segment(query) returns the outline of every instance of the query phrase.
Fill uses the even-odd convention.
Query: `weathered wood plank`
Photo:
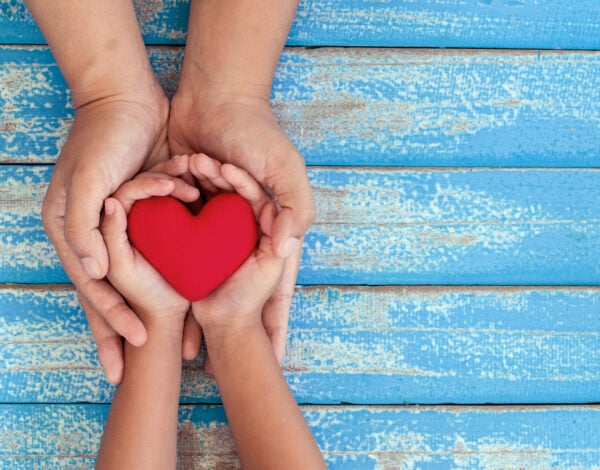
[[[600,217],[600,170],[514,170],[468,169],[464,170],[348,169],[309,169],[309,176],[317,198],[318,214],[316,222],[306,237],[299,279],[300,284],[389,284],[600,285]],[[50,243],[43,232],[39,214],[44,193],[52,171],[52,166],[8,166],[0,168],[0,282],[25,283],[68,282]]]
[[[302,0],[288,40],[288,45],[321,46],[325,45],[358,46],[445,47],[487,48],[600,49],[600,7],[595,0],[584,0],[573,3],[548,0],[541,2],[533,0],[522,1],[468,2],[453,0],[441,2],[433,0]],[[138,18],[145,41],[152,44],[183,44],[186,36],[189,5],[188,0],[151,1],[135,0]],[[21,0],[1,0],[0,5],[0,43],[41,44],[44,40]]]
[[[386,469],[431,467],[470,468],[596,468],[600,457],[600,408],[592,406],[578,407],[435,407],[303,407],[303,411],[330,469],[382,470]],[[89,468],[93,463],[108,410],[108,406],[78,405],[0,405],[0,418],[3,424],[0,434],[0,468],[20,469],[45,468]],[[223,411],[220,407],[185,406],[180,408],[179,423],[178,469],[195,469],[240,468]]]
[[[579,403],[600,402],[600,288],[502,288],[303,287],[298,289],[292,305],[289,337],[284,370],[294,394],[301,403],[337,404],[450,403],[465,404],[498,403]],[[9,403],[81,402],[108,403],[114,390],[104,380],[92,339],[72,288],[65,286],[22,287],[0,289],[0,402]],[[185,364],[181,400],[185,403],[216,403],[220,400],[213,380],[202,373],[199,360]]]
[[[597,143],[600,139],[600,53],[557,53],[545,52],[363,49],[287,49],[281,58],[272,92],[273,105],[278,120],[311,165],[488,166],[541,167],[599,167],[600,159]],[[0,162],[50,163],[54,161],[67,136],[74,112],[65,85],[49,51],[44,48],[18,48],[2,47],[0,54]],[[154,66],[169,95],[176,90],[182,50],[152,47],[150,54]]]
[[[378,170],[364,169],[313,170],[308,173],[317,198],[318,215],[316,223],[307,234],[299,282],[309,284],[411,284],[596,285],[600,283],[600,247],[597,242],[600,238],[600,172],[595,170],[503,170],[413,171],[396,169]]]

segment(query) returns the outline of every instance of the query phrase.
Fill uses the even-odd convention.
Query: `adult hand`
[[[192,0],[190,6],[188,34],[179,88],[172,102],[169,130],[169,144],[173,154],[202,152],[224,163],[228,162],[244,169],[261,184],[280,208],[274,223],[272,236],[274,255],[287,258],[282,281],[262,311],[262,320],[273,344],[277,357],[281,361],[285,349],[288,315],[299,264],[303,236],[314,219],[315,209],[314,198],[307,177],[303,158],[275,121],[270,107],[269,98],[276,66],[296,12],[298,0]]]
[[[102,278],[107,274],[108,261],[107,252],[98,227],[104,199],[146,164],[150,167],[155,161],[169,157],[166,134],[169,104],[154,75],[137,22],[133,3],[120,0],[104,0],[100,2],[25,0],[44,36],[69,87],[76,112],[70,135],[59,156],[42,210],[44,226],[58,253],[64,268],[76,287],[98,346],[99,357],[105,369],[108,380],[115,383],[120,381],[123,368],[121,334],[134,344],[145,343],[146,333],[142,324],[126,305],[121,296]]]
[[[263,308],[262,319],[273,345],[277,358],[281,362],[285,349],[289,311],[299,265],[303,236],[313,221],[315,213],[314,197],[309,183],[303,158],[276,122],[268,101],[258,95],[224,92],[214,88],[204,87],[202,94],[190,93],[182,86],[172,101],[169,125],[169,146],[173,154],[188,154],[202,152],[224,163],[231,163],[245,170],[261,184],[278,206],[279,211],[274,221],[272,233],[274,254],[286,259],[284,273],[278,286]]]
[[[161,90],[153,94],[117,94],[94,100],[77,108],[70,135],[59,156],[42,209],[42,217],[46,231],[55,247],[63,266],[76,288],[80,301],[86,312],[92,333],[97,343],[99,357],[109,381],[116,384],[120,381],[123,369],[122,336],[134,345],[142,345],[146,339],[146,332],[142,323],[126,304],[121,296],[104,278],[108,270],[108,255],[99,228],[103,201],[117,189],[121,183],[131,178],[144,166],[148,167],[160,160],[168,158],[167,137],[168,102]]]

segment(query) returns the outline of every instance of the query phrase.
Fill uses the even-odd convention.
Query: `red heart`
[[[219,194],[210,200],[195,217],[180,201],[170,197],[153,197],[136,202],[130,212],[128,218],[128,235],[131,242],[138,250],[181,295],[191,301],[201,300],[232,275],[254,250],[258,237],[256,222],[250,204],[238,194]]]

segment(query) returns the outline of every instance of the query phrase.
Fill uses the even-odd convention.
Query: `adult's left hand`
[[[284,273],[278,286],[263,308],[262,318],[264,326],[271,340],[277,359],[281,362],[285,349],[289,311],[299,266],[303,237],[315,218],[315,203],[313,193],[309,183],[303,158],[274,119],[269,102],[258,96],[246,95],[205,88],[202,95],[188,93],[180,88],[172,101],[168,131],[171,154],[189,154],[202,152],[224,163],[231,163],[245,170],[260,183],[275,202],[279,210],[273,225],[273,246],[275,255],[286,259]]]

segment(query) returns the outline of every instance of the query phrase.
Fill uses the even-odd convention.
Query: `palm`
[[[135,248],[131,247],[129,253],[122,253],[122,258],[130,254],[128,265],[117,274],[109,273],[109,278],[114,287],[126,298],[130,305],[138,307],[137,312],[153,311],[157,315],[163,315],[167,317],[172,317],[174,312],[187,312],[190,303],[176,292],[174,288],[169,284],[165,280]],[[136,279],[134,286],[131,279]]]
[[[101,103],[91,108],[78,111],[68,140],[57,162],[57,170],[82,173],[88,171],[90,177],[93,170],[100,179],[96,183],[100,185],[108,197],[121,183],[131,178],[144,166],[148,167],[168,158],[168,151],[166,135],[167,120],[165,116],[148,117],[148,111],[142,103]]]
[[[275,121],[268,104],[260,101],[244,104],[235,103],[213,107],[202,114],[200,119],[190,119],[188,114],[175,98],[172,104],[169,126],[169,144],[173,154],[203,152],[224,163],[228,162],[246,170],[256,179],[269,189],[274,190],[283,184],[281,180],[286,178],[297,170],[304,172],[304,164],[300,155]]]
[[[193,304],[199,324],[204,324],[213,322],[225,324],[230,323],[240,323],[242,316],[248,316],[247,320],[252,322],[256,312],[260,311],[280,280],[283,261],[273,256],[269,237],[263,235],[260,245],[256,250],[232,276],[207,297]]]

